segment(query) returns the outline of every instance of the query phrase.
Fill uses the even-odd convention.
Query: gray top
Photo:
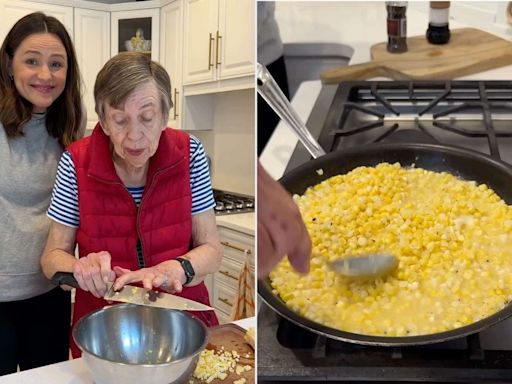
[[[279,31],[279,27],[275,18],[275,2],[260,2],[257,3],[257,54],[259,63],[266,66],[273,62],[283,55],[283,45]]]
[[[63,151],[57,139],[50,137],[46,130],[44,114],[35,114],[32,119],[24,128],[25,136],[13,139],[8,139],[0,123],[0,266],[0,302],[26,299],[45,293],[54,287],[41,271],[40,258],[46,242],[50,220],[45,214],[49,205],[58,163]]]

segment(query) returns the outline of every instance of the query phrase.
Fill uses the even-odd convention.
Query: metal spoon
[[[357,256],[353,256],[346,258],[327,262],[330,268],[345,276],[353,278],[375,278],[387,275],[393,272],[398,267],[398,261],[395,256],[388,254],[370,254],[372,255]]]

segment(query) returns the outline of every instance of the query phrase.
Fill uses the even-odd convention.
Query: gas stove
[[[436,143],[461,147],[484,153],[512,165],[512,81],[421,81],[415,82],[397,81],[367,82],[345,82],[338,85],[324,85],[306,124],[313,135],[327,152],[339,151],[359,145],[385,142]],[[512,382],[512,319],[507,319],[477,334],[447,342],[415,347],[372,347],[337,341],[304,329],[279,316],[263,302],[258,317],[258,378],[261,383],[295,382],[432,382],[439,383]],[[286,172],[310,160],[311,156],[299,142],[288,164]]]
[[[346,82],[339,85],[328,85],[323,87],[306,124],[313,135],[327,152],[370,143],[403,142],[437,143],[464,147],[487,154],[512,164],[512,81],[447,81],[384,82]],[[302,145],[298,144],[287,167],[287,172],[312,158]]]
[[[224,215],[241,213],[254,212],[255,202],[254,197],[236,193],[223,191],[215,189],[213,191],[214,195],[215,203],[214,211],[215,215]]]

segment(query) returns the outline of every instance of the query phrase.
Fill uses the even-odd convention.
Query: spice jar
[[[387,27],[388,39],[387,50],[392,53],[399,53],[407,51],[406,11],[407,7],[407,2],[403,1],[386,1],[387,15]]]
[[[429,23],[428,28],[426,34],[427,40],[432,44],[444,44],[448,42],[450,38],[449,21],[449,13],[450,1],[430,1]]]

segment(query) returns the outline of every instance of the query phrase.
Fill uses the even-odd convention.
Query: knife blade
[[[198,302],[178,296],[166,293],[130,285],[126,285],[119,291],[114,291],[112,282],[106,282],[108,288],[103,298],[107,300],[123,302],[135,304],[172,309],[194,311],[203,311],[214,310],[214,308]],[[57,272],[51,279],[54,283],[60,285],[65,284],[79,289],[78,283],[71,272]]]

